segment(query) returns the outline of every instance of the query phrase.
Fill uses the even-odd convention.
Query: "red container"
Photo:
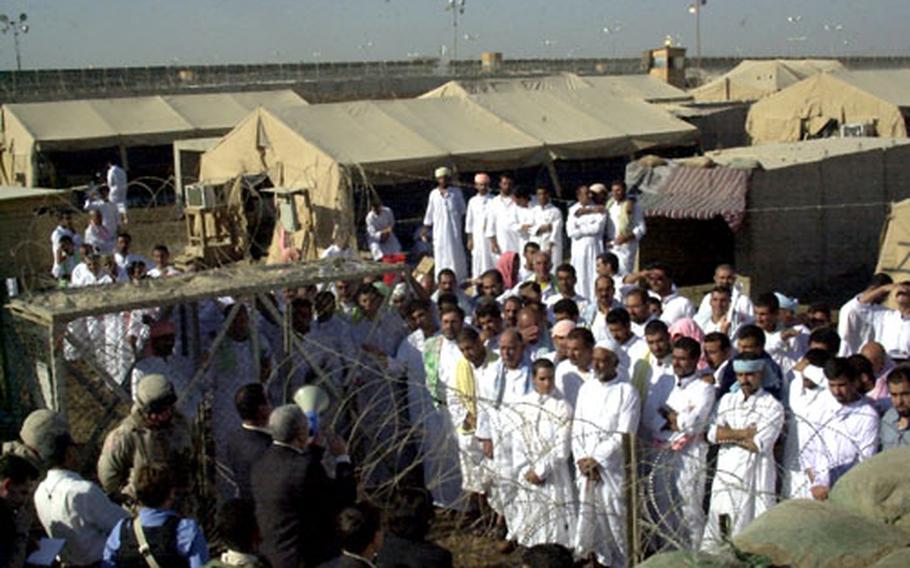
[[[407,255],[403,253],[399,253],[395,254],[383,255],[381,262],[385,264],[402,264],[406,262]],[[391,287],[394,283],[397,273],[387,273],[383,275],[383,281],[385,285]]]

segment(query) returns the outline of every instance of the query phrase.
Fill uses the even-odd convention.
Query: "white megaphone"
[[[307,385],[298,389],[295,393],[293,397],[294,402],[301,408],[308,418],[309,426],[309,434],[312,439],[315,439],[319,431],[319,414],[328,408],[330,401],[329,397],[325,391],[317,386],[311,385]]]

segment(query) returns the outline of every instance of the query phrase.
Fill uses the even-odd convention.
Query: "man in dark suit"
[[[444,548],[426,540],[434,515],[432,500],[428,492],[422,489],[409,489],[405,488],[396,493],[390,508],[386,515],[386,530],[383,540],[383,545],[377,557],[376,564],[381,568],[451,568],[453,563],[452,553]]]
[[[338,517],[337,527],[342,549],[341,554],[332,560],[323,564],[318,568],[376,568],[373,560],[383,541],[383,534],[380,521],[380,511],[369,503],[361,502],[343,510]]]
[[[228,439],[227,466],[232,483],[236,486],[237,497],[252,501],[251,474],[252,467],[272,444],[272,437],[268,427],[268,421],[272,408],[268,401],[264,387],[258,383],[251,383],[241,387],[236,391],[234,400],[236,408],[242,422],[241,427]]]
[[[260,550],[274,568],[314,567],[336,556],[341,549],[334,530],[336,514],[345,506],[355,501],[356,487],[345,443],[332,436],[328,449],[336,458],[335,480],[330,479],[322,466],[323,448],[310,440],[307,417],[297,405],[285,405],[277,408],[270,414],[269,425],[274,442],[263,454],[252,470],[252,490],[256,508],[256,516],[263,538]]]

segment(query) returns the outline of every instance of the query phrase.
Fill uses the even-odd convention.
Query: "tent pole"
[[[552,160],[548,160],[546,164],[547,169],[556,194],[559,198],[565,198],[561,184],[557,174],[557,172]]]

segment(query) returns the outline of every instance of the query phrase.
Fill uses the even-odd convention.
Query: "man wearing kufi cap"
[[[39,409],[30,413],[21,426],[19,434],[21,440],[4,442],[2,446],[2,455],[13,454],[28,460],[39,472],[44,472],[47,468],[47,461],[54,451],[54,441],[60,434],[68,433],[69,429],[65,419],[57,412],[47,409]]]
[[[130,486],[131,471],[139,465],[153,463],[166,463],[177,473],[176,479],[188,484],[192,465],[193,450],[190,429],[185,419],[175,408],[177,397],[173,386],[165,376],[158,374],[146,375],[139,383],[133,407],[129,415],[113,430],[106,437],[98,463],[98,477],[103,489],[114,498],[135,497]]]
[[[578,520],[575,529],[575,551],[577,555],[587,558],[593,555],[600,566],[627,566],[629,558],[626,535],[626,511],[625,476],[626,464],[624,459],[623,440],[626,435],[634,435],[639,425],[641,404],[636,388],[618,374],[619,357],[607,343],[599,343],[593,348],[591,377],[579,389],[572,425],[572,452],[575,462],[579,504]]]
[[[474,185],[477,192],[468,202],[465,223],[465,231],[468,235],[467,247],[471,252],[471,277],[478,278],[488,270],[494,268],[494,262],[490,242],[486,237],[487,228],[489,224],[488,215],[490,214],[493,197],[490,193],[490,176],[485,173],[477,173],[474,179]]]
[[[751,354],[739,354],[732,363],[740,387],[739,391],[726,393],[719,401],[715,415],[707,432],[708,441],[719,446],[716,471],[712,487],[709,511],[702,546],[707,549],[718,547],[741,531],[753,520],[775,504],[776,470],[774,447],[782,429],[784,416],[784,406],[762,388],[763,369],[766,362],[759,356]],[[729,523],[721,522],[722,517],[729,519]]]
[[[596,259],[603,251],[603,240],[606,218],[602,210],[598,209],[592,199],[592,191],[586,186],[580,186],[576,193],[578,201],[569,208],[566,224],[566,233],[571,243],[571,263],[575,267],[577,276],[577,291],[583,296],[590,298],[595,298],[594,284],[596,273]]]
[[[455,273],[459,282],[468,277],[464,245],[462,239],[466,209],[464,198],[460,189],[449,185],[451,176],[450,169],[441,166],[433,172],[437,182],[437,187],[430,191],[427,209],[423,222],[424,226],[432,227],[435,273],[437,277],[442,268],[451,268]]]

